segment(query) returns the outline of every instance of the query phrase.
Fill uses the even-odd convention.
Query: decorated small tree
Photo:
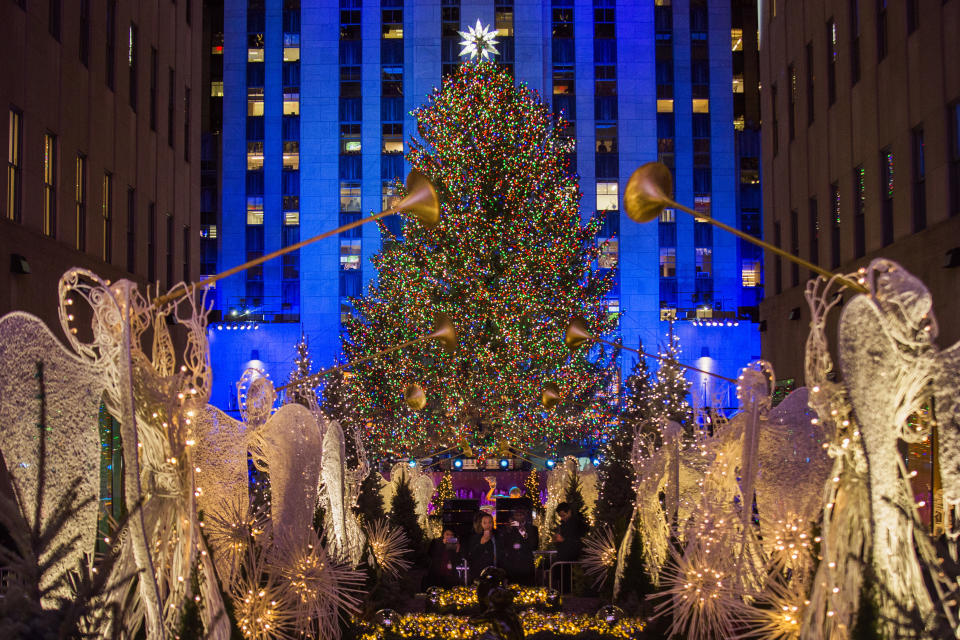
[[[380,475],[375,471],[371,471],[363,481],[361,485],[356,508],[361,526],[370,526],[375,522],[385,517],[384,501],[380,489]]]
[[[351,361],[430,332],[437,312],[447,313],[458,331],[458,352],[447,355],[435,341],[424,342],[357,366],[358,409],[366,422],[372,451],[404,454],[465,442],[481,455],[504,442],[523,449],[554,445],[605,430],[610,407],[602,395],[613,368],[602,349],[583,349],[571,356],[560,338],[571,316],[584,316],[593,334],[608,334],[617,324],[604,302],[612,282],[609,275],[593,268],[599,252],[594,238],[601,224],[599,216],[582,225],[577,180],[568,173],[566,156],[571,150],[570,142],[536,93],[492,62],[465,62],[416,113],[419,138],[411,141],[408,162],[435,185],[441,208],[440,224],[430,229],[412,217],[406,220],[402,237],[386,244],[372,262],[378,274],[366,295],[353,300],[357,313],[347,321],[343,349]],[[403,401],[404,391],[413,382],[421,386],[429,399],[425,408],[412,412]],[[546,383],[558,384],[562,399],[552,411],[543,411],[540,397]]]
[[[690,388],[690,384],[685,377],[683,368],[677,366],[668,360],[678,361],[681,353],[681,348],[679,339],[674,332],[671,324],[667,346],[658,354],[665,359],[661,361],[657,374],[652,401],[654,409],[652,416],[659,416],[677,423],[683,428],[685,434],[692,435],[694,425],[693,410],[687,399]]]
[[[544,513],[544,507],[541,499],[540,486],[540,482],[537,470],[533,467],[524,482],[524,496],[530,501],[531,505],[538,517],[542,517]]]
[[[304,334],[295,346],[294,367],[289,376],[289,382],[295,382],[306,378],[312,374],[312,360],[309,354],[308,340]],[[318,402],[316,392],[309,384],[291,386],[288,395],[288,402],[300,404],[309,408],[317,407]]]
[[[433,508],[433,513],[442,518],[444,507],[444,502],[455,498],[456,496],[454,489],[452,475],[450,471],[446,471],[438,484],[436,492],[431,500],[431,504]]]

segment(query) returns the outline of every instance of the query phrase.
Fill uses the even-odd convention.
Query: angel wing
[[[72,488],[76,493],[76,501],[69,507],[77,512],[68,519],[48,548],[55,549],[62,544],[68,544],[68,553],[57,565],[72,570],[95,545],[98,515],[100,438],[98,416],[106,383],[103,365],[82,359],[66,349],[40,319],[26,313],[14,312],[0,318],[0,360],[3,364],[0,387],[0,452],[22,503],[20,507],[32,526],[38,499],[42,526],[48,524],[58,502]],[[41,587],[50,587],[61,576],[44,574]],[[55,591],[47,598],[52,603],[57,595]]]

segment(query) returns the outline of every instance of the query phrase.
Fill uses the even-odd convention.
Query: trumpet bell
[[[649,222],[658,218],[665,207],[673,203],[671,199],[672,189],[672,175],[670,171],[664,164],[657,162],[650,162],[635,170],[629,179],[624,192],[624,208],[630,218],[636,222],[643,223]]]
[[[416,383],[410,383],[404,390],[404,401],[411,410],[418,411],[425,407],[427,399],[424,391],[420,385]]]
[[[438,313],[436,319],[433,332],[429,334],[429,337],[438,340],[443,348],[447,353],[451,354],[457,349],[457,331],[450,318],[446,313]]]
[[[593,339],[593,335],[589,331],[587,324],[584,318],[580,316],[576,316],[570,320],[566,328],[564,341],[569,349],[574,350]]]
[[[544,408],[548,409],[553,409],[558,403],[561,397],[559,388],[554,382],[548,382],[544,384],[541,395],[541,402]]]
[[[396,204],[394,210],[403,211],[415,217],[423,224],[429,228],[435,227],[439,220],[439,200],[435,189],[431,182],[421,173],[412,169],[407,176],[406,183],[407,195]]]

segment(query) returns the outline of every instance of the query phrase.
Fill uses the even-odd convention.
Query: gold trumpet
[[[159,306],[188,295],[198,288],[206,287],[220,280],[334,235],[403,211],[413,216],[429,228],[436,226],[439,220],[439,201],[435,188],[429,180],[415,169],[407,175],[406,186],[408,194],[393,207],[379,213],[366,217],[252,260],[198,282],[180,286],[154,300],[154,305]]]
[[[541,402],[543,407],[549,410],[555,407],[559,402],[561,398],[559,386],[552,382],[548,382],[543,385],[541,396]]]
[[[426,394],[421,386],[416,383],[410,383],[404,390],[404,400],[409,408],[414,411],[419,411],[425,407],[427,400]]]
[[[649,353],[597,337],[590,333],[585,318],[578,316],[571,319],[566,328],[564,340],[567,347],[572,351],[577,349],[587,342],[598,342],[641,355],[657,359],[685,369],[694,371],[733,383],[738,382],[733,379],[688,365],[683,364],[673,359]]]
[[[444,313],[438,313],[435,320],[434,329],[429,333],[408,341],[387,348],[354,361],[326,369],[307,377],[292,381],[274,389],[279,392],[294,387],[305,385],[309,387],[316,386],[325,375],[357,365],[398,350],[426,340],[436,339],[447,353],[453,353],[457,346],[457,331],[448,315]],[[423,394],[422,388],[419,393]]]
[[[671,172],[664,164],[657,162],[649,162],[634,171],[627,183],[624,193],[624,208],[629,217],[636,222],[645,223],[657,219],[666,207],[678,209],[692,215],[698,220],[705,222],[731,233],[740,238],[767,250],[829,279],[835,278],[844,286],[862,293],[868,293],[864,286],[829,271],[737,229],[680,204],[673,200],[671,196],[673,189]]]

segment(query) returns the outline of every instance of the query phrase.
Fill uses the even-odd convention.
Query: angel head
[[[932,296],[922,281],[891,260],[879,258],[872,261],[866,271],[867,286],[873,299],[884,315],[885,319],[893,319],[897,321],[888,325],[902,335],[898,337],[914,340],[932,341],[938,334],[938,328],[932,309]]]

